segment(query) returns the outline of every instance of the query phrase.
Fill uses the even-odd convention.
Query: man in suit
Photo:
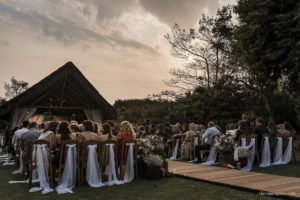
[[[255,122],[256,122],[256,126],[254,130],[254,132],[257,136],[257,139],[258,151],[260,151],[262,136],[267,133],[268,133],[268,131],[264,125],[263,120],[262,118],[257,118]]]
[[[29,130],[27,132],[23,133],[20,139],[21,139],[20,144],[21,149],[23,152],[22,158],[23,162],[23,164],[26,158],[27,152],[29,149],[28,150],[28,145],[29,145],[31,141],[38,139],[41,133],[42,132],[38,130],[38,126],[36,122],[31,122],[29,125]]]

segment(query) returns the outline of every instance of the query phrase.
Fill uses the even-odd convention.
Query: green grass
[[[15,184],[9,185],[8,180],[21,180],[20,175],[12,175],[9,173],[13,170],[13,166],[2,166],[0,169],[0,200],[28,200],[26,199],[34,200],[40,199],[45,200],[53,200],[57,199],[72,200],[82,200],[121,199],[174,199],[178,200],[183,199],[187,199],[191,200],[196,199],[216,199],[220,200],[231,199],[277,199],[271,197],[261,196],[257,193],[235,189],[228,187],[217,185],[189,179],[177,177],[171,177],[154,180],[138,180],[131,183],[117,186],[105,187],[95,189],[85,185],[75,188],[73,194],[67,194],[59,195],[54,192],[46,195],[42,195],[41,192],[29,193],[27,184]]]
[[[300,151],[296,151],[296,163],[294,162],[293,157],[290,163],[286,165],[280,165],[268,167],[262,168],[257,165],[259,164],[255,164],[252,170],[254,172],[264,173],[271,174],[279,175],[284,176],[299,177],[300,179]]]

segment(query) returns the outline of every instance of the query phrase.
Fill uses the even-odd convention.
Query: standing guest
[[[262,137],[264,134],[268,134],[268,131],[264,125],[263,122],[262,118],[258,118],[254,121],[256,122],[256,126],[254,130],[254,135],[255,133],[257,135],[257,139],[258,151],[260,151]]]
[[[103,130],[102,135],[98,136],[98,140],[101,141],[111,140],[115,140],[117,139],[116,136],[113,135],[112,132],[111,126],[107,123],[104,123],[103,126]]]
[[[282,130],[282,134],[285,136],[293,136],[294,131],[292,126],[291,126],[290,122],[286,121],[285,123],[284,121],[284,129]]]
[[[40,135],[38,139],[40,140],[44,140],[49,141],[50,145],[50,149],[53,150],[54,150],[55,144],[55,136],[57,128],[59,124],[59,123],[55,121],[51,121],[53,122],[48,123],[45,129]]]
[[[196,146],[195,147],[195,151],[196,155],[198,158],[198,160],[203,160],[201,159],[200,150],[208,149],[206,150],[210,149],[210,145],[213,137],[221,134],[220,130],[216,128],[216,126],[214,122],[209,122],[208,124],[208,128],[202,136],[201,142],[202,143]]]
[[[275,122],[271,120],[271,121],[268,122],[268,127],[267,125],[268,131],[268,132],[270,135],[270,149],[273,149],[274,148],[276,133],[277,135],[277,130]]]
[[[231,136],[235,135],[236,130],[234,128],[234,124],[233,123],[229,123],[227,127],[226,128],[226,135],[233,135]]]
[[[16,151],[16,146],[17,140],[21,138],[22,134],[23,134],[28,131],[29,122],[30,121],[27,120],[23,121],[22,128],[17,130],[16,132],[15,130],[12,140],[12,145]]]
[[[238,141],[239,141],[239,137],[242,135],[244,135],[248,136],[249,134],[249,129],[247,121],[241,120],[238,123],[238,129],[236,130],[234,136],[235,134],[235,140]]]
[[[193,136],[197,135],[196,132],[196,127],[194,123],[190,123],[189,126],[189,131],[187,131],[185,135],[186,135],[185,139],[182,145],[181,146],[181,156],[182,160],[192,160],[192,155],[190,153],[191,149],[191,145],[193,137]]]
[[[112,132],[113,135],[116,136],[117,136],[119,132],[115,129],[114,123],[115,122],[111,121],[106,122],[111,126]]]
[[[79,142],[85,142],[91,140],[96,140],[98,139],[98,135],[92,131],[94,131],[94,125],[92,121],[90,120],[86,120],[84,121],[83,122],[82,129],[82,133],[79,134],[78,139]]]
[[[25,161],[28,149],[28,145],[29,145],[31,141],[38,139],[41,134],[41,131],[38,130],[38,126],[36,122],[31,122],[29,125],[29,130],[27,132],[23,133],[20,139],[21,140],[20,145],[22,152],[23,150],[23,154],[22,158],[24,164],[24,160]]]

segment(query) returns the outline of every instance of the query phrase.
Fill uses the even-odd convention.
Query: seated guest
[[[186,132],[186,136],[184,141],[182,145],[181,146],[181,156],[182,160],[190,160],[192,159],[192,155],[190,154],[191,148],[191,144],[193,137],[193,136],[197,135],[196,131],[196,127],[194,123],[190,123],[189,126],[189,131]]]
[[[94,123],[90,120],[85,120],[84,122],[83,120],[82,129],[82,133],[79,134],[78,139],[79,142],[85,142],[91,140],[96,140],[98,139],[98,135],[92,131],[94,131]]]
[[[76,140],[76,134],[71,132],[71,130],[68,122],[66,121],[64,121],[59,124],[57,133],[55,137],[56,138],[56,142],[57,146],[61,145],[62,141],[68,140],[72,139],[70,140]]]
[[[234,124],[233,123],[229,123],[227,127],[226,128],[226,135],[233,135],[231,136],[235,135],[236,130],[234,128]]]
[[[284,123],[284,129],[282,130],[282,134],[285,136],[293,136],[293,132],[294,132],[293,128],[289,122],[287,121],[285,122]]]
[[[24,160],[25,161],[28,149],[28,145],[29,145],[31,141],[38,139],[41,134],[41,131],[38,130],[38,126],[36,122],[31,122],[29,125],[29,130],[27,132],[23,133],[20,139],[21,139],[20,145],[22,152],[23,150],[23,154],[22,158],[24,164]]]
[[[127,121],[123,121],[121,124],[120,131],[121,131],[117,136],[117,140],[118,138],[119,143],[121,143],[125,140],[134,139],[136,139],[136,135],[131,124]]]
[[[239,141],[239,137],[242,135],[246,135],[247,136],[249,135],[249,131],[248,122],[243,120],[240,120],[238,123],[238,129],[236,130],[234,136],[235,134],[235,140],[238,141]]]
[[[108,123],[104,123],[103,126],[103,130],[102,135],[98,136],[98,140],[101,141],[111,140],[115,140],[117,139],[116,136],[115,137],[112,133],[112,130],[109,124]]]
[[[216,128],[216,126],[214,122],[209,122],[208,124],[208,128],[202,136],[201,142],[202,143],[196,146],[195,147],[195,153],[199,160],[201,160],[201,157],[199,151],[201,150],[208,149],[206,150],[210,149],[210,145],[213,137],[221,134],[220,130]]]
[[[269,121],[268,124],[267,129],[268,127],[268,132],[270,135],[270,149],[273,149],[274,148],[276,133],[277,135],[277,130],[276,125],[274,121]]]
[[[16,148],[17,140],[21,138],[22,134],[28,131],[29,122],[30,121],[27,120],[23,121],[23,123],[22,128],[15,131],[12,139],[12,145],[15,150],[16,150]]]
[[[38,139],[40,140],[44,140],[49,141],[50,145],[50,149],[53,150],[54,150],[55,142],[55,136],[59,123],[55,121],[53,121],[49,123],[46,123],[46,127],[44,131],[41,134]]]
[[[257,139],[258,151],[260,151],[262,137],[264,134],[268,134],[268,131],[264,125],[263,122],[262,118],[258,118],[254,121],[256,122],[256,126],[254,130],[254,135],[255,133],[257,135]]]

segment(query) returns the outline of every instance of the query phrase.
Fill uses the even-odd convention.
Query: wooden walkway
[[[261,192],[272,193],[282,195],[294,198],[300,199],[300,178],[282,176],[266,174],[261,173],[249,172],[238,170],[220,167],[214,166],[203,166],[199,164],[195,164],[191,163],[176,161],[168,161],[169,171],[177,175],[190,178],[196,179],[219,184],[245,189],[258,192],[263,191]]]

